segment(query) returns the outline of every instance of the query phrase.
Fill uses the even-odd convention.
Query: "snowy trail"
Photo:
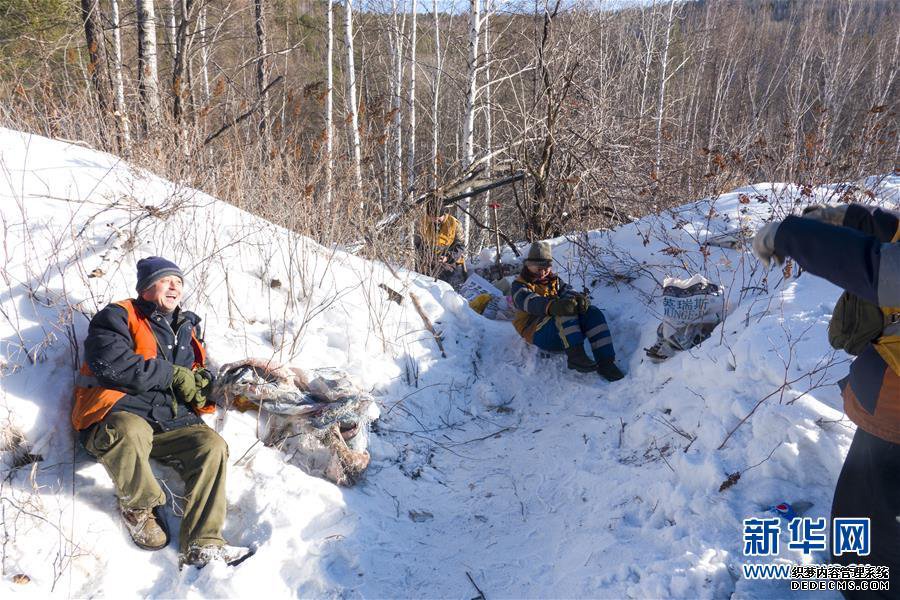
[[[838,290],[808,275],[766,273],[745,252],[702,246],[707,236],[754,226],[771,214],[785,214],[801,196],[792,186],[762,183],[606,232],[551,241],[564,278],[588,289],[607,314],[626,379],[612,384],[567,370],[563,356],[545,356],[522,342],[510,325],[478,316],[444,284],[404,271],[398,279],[384,266],[319,246],[195,191],[131,168],[112,156],[0,129],[0,206],[6,279],[0,282],[0,383],[0,426],[16,426],[44,461],[10,472],[15,453],[8,445],[1,450],[6,477],[0,486],[4,516],[3,590],[24,596],[201,597],[363,597],[474,597],[476,584],[489,597],[765,598],[790,594],[785,581],[755,582],[742,579],[741,521],[780,501],[811,500],[810,516],[828,516],[833,486],[852,433],[833,383],[846,373],[846,356],[829,350],[824,333]],[[274,449],[256,446],[254,416],[229,412],[222,430],[236,465],[229,470],[227,539],[259,547],[256,556],[233,571],[219,565],[179,573],[174,548],[151,554],[132,548],[118,521],[109,477],[74,442],[68,420],[74,353],[86,331],[87,316],[107,302],[131,295],[136,259],[151,254],[165,254],[189,270],[187,304],[205,318],[210,356],[217,365],[248,356],[268,356],[305,367],[339,367],[376,396],[382,412],[368,446],[373,459],[364,481],[345,489],[306,475]],[[657,365],[645,360],[642,348],[652,345],[659,316],[652,299],[664,275],[683,275],[703,272],[728,288],[730,315],[706,343]],[[391,303],[379,285],[415,294],[443,337],[448,357],[443,359],[410,303]],[[879,202],[900,207],[900,177],[878,182]],[[823,562],[822,557],[784,549],[768,562]],[[183,487],[169,470],[156,470],[177,497]],[[721,493],[719,486],[735,471],[741,480]],[[813,200],[827,200],[835,187],[816,189]],[[751,411],[755,411],[720,450],[723,440]],[[30,584],[11,583],[14,573],[29,574]]]

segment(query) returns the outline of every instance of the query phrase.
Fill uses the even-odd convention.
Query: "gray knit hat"
[[[530,247],[526,260],[526,263],[530,261],[548,263],[552,262],[552,252],[549,243],[542,241],[538,242],[534,242]]]

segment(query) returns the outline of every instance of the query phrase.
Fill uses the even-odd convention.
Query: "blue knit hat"
[[[174,263],[164,258],[153,256],[141,259],[137,263],[137,283],[136,288],[139,294],[161,278],[171,275],[175,275],[184,280],[184,275],[180,268]]]

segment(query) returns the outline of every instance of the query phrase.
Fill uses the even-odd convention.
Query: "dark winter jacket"
[[[883,307],[900,307],[900,233],[900,215],[878,209],[871,210],[861,205],[849,205],[841,228],[807,218],[787,217],[779,227],[775,239],[775,250],[778,255],[792,257],[805,269],[864,299]],[[887,361],[893,352],[900,351],[900,322],[887,327],[875,344],[870,343],[851,364],[849,375],[839,383],[844,399],[844,411],[861,428],[869,433],[887,441],[900,444],[900,369],[892,368]]]
[[[103,386],[126,393],[111,410],[129,412],[145,418],[158,433],[202,422],[189,406],[177,400],[171,389],[174,364],[191,368],[195,358],[191,343],[191,333],[194,328],[199,339],[199,317],[194,313],[177,309],[174,313],[166,315],[158,311],[154,303],[138,299],[134,301],[135,309],[148,319],[157,344],[157,358],[147,360],[133,351],[134,343],[128,328],[128,318],[125,309],[115,304],[110,304],[94,316],[90,323],[88,335],[85,341],[85,361]]]
[[[529,342],[533,340],[534,332],[552,318],[547,311],[552,301],[557,298],[574,296],[576,292],[568,285],[553,274],[543,281],[536,281],[529,274],[526,267],[513,283],[510,291],[513,303],[518,312],[513,320],[513,324],[519,334]]]

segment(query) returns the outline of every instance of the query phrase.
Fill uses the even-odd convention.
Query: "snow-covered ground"
[[[834,195],[838,187],[818,188],[810,198],[791,186],[764,184],[698,202],[610,231],[552,241],[561,272],[574,286],[587,286],[609,320],[625,379],[612,384],[566,370],[564,356],[544,356],[521,341],[509,323],[484,319],[443,283],[385,266],[318,245],[208,196],[132,168],[113,156],[36,136],[0,129],[0,261],[0,427],[19,429],[42,461],[10,471],[15,452],[5,445],[2,483],[2,588],[19,596],[280,597],[476,597],[505,597],[764,598],[790,595],[787,581],[757,582],[742,579],[742,521],[781,501],[811,501],[810,517],[828,516],[834,483],[853,431],[833,383],[845,374],[849,357],[830,350],[824,332],[839,290],[809,274],[766,272],[748,252],[703,245],[712,234],[757,227],[761,220]],[[348,489],[308,476],[272,449],[256,447],[254,415],[232,413],[220,425],[231,450],[226,537],[233,543],[258,546],[258,555],[233,570],[222,565],[178,571],[175,545],[154,554],[135,549],[120,525],[110,481],[102,468],[79,448],[69,425],[70,388],[90,315],[110,301],[133,296],[135,262],[147,255],[164,255],[187,271],[186,306],[203,316],[210,356],[215,365],[254,355],[306,367],[338,367],[376,396],[382,415],[369,442],[373,461],[363,482]],[[656,365],[641,350],[655,342],[660,284],[665,275],[684,276],[698,272],[727,287],[730,315],[705,344]],[[443,336],[444,359],[410,302],[391,303],[380,283],[403,294],[414,293]],[[878,202],[900,207],[900,177],[877,182]],[[779,562],[827,562],[824,557],[787,550],[783,544]],[[174,473],[160,466],[157,472],[176,496],[182,487]],[[736,471],[740,480],[720,493],[719,487]],[[15,574],[27,574],[30,583],[13,583]]]

